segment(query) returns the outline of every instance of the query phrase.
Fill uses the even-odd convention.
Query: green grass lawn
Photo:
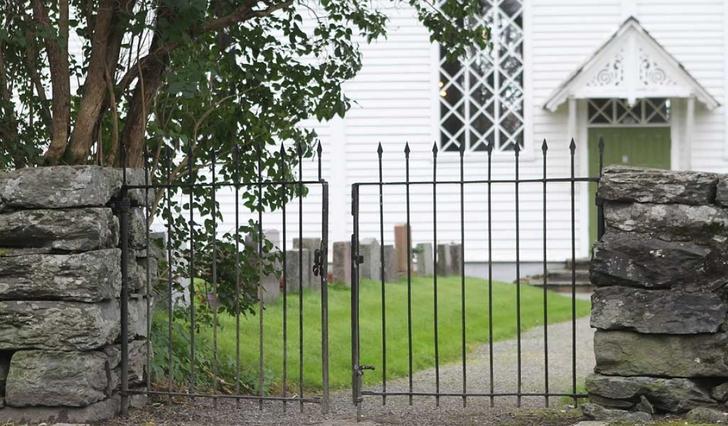
[[[330,382],[333,389],[351,387],[350,304],[350,290],[342,286],[334,285],[329,287],[329,316]],[[408,371],[407,306],[407,281],[386,284],[387,346],[387,379],[406,376]],[[364,376],[367,384],[381,382],[382,338],[381,313],[381,287],[378,282],[362,281],[360,292],[361,362],[377,368]],[[412,320],[413,362],[415,371],[434,367],[433,285],[430,277],[418,277],[412,279]],[[459,277],[439,277],[438,283],[439,348],[441,364],[459,361],[461,356],[461,290]],[[303,307],[304,387],[310,390],[321,389],[321,300],[318,292],[308,291],[303,293]],[[283,298],[266,306],[264,314],[264,354],[266,383],[272,393],[281,389],[283,365]],[[466,282],[466,333],[468,350],[488,341],[488,282],[481,279],[468,278]],[[516,337],[516,285],[493,282],[493,340],[497,341]],[[256,314],[241,318],[240,347],[241,364],[248,381],[258,375],[258,335],[259,319]],[[298,294],[289,294],[288,299],[288,386],[296,389],[299,375],[298,326]],[[541,289],[523,285],[521,289],[521,328],[525,330],[543,324],[543,293]],[[226,364],[228,373],[236,352],[236,322],[233,316],[219,315],[218,343],[221,362]],[[571,298],[549,291],[548,323],[565,321],[571,319]],[[576,308],[578,317],[589,315],[590,303],[577,299]],[[207,328],[199,331],[199,344],[210,344],[212,331]]]

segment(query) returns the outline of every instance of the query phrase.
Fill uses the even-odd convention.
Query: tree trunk
[[[126,149],[125,154],[118,157],[119,167],[125,160],[127,167],[142,167],[144,151],[146,124],[151,104],[163,82],[163,75],[169,60],[169,54],[164,54],[152,61],[149,67],[140,75],[129,104],[129,110],[125,122],[122,138],[121,149]]]
[[[88,71],[83,90],[83,96],[80,103],[74,129],[71,138],[71,142],[65,154],[66,160],[72,164],[79,164],[88,157],[94,138],[94,132],[107,91],[107,84],[105,80],[105,73],[107,65],[107,55],[109,36],[114,25],[114,0],[102,0],[95,20]]]
[[[57,163],[63,154],[68,142],[70,122],[70,71],[68,55],[68,45],[69,13],[67,0],[59,0],[59,24],[58,24],[60,39],[55,40],[46,35],[45,40],[46,51],[48,55],[52,89],[52,132],[50,145],[45,155],[46,161],[51,164]],[[48,15],[42,0],[32,0],[34,18],[43,29],[49,34],[53,34]]]

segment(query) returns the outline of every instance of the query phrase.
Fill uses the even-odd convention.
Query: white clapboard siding
[[[674,0],[638,0],[637,5],[638,17],[645,28],[678,60],[684,65],[687,69],[722,105],[714,111],[707,111],[701,105],[697,105],[695,118],[694,133],[691,138],[692,169],[720,172],[728,172],[726,113],[728,94],[725,89],[728,76],[726,65],[727,58],[726,31],[728,4],[725,0],[697,0],[689,2]]]
[[[723,0],[524,0],[525,118],[526,148],[521,154],[519,173],[522,178],[541,178],[542,170],[541,140],[548,139],[548,177],[569,177],[570,165],[566,106],[551,113],[542,107],[551,93],[632,15],[723,105],[728,104],[728,54],[728,2]],[[411,150],[410,176],[412,181],[432,181],[432,146],[439,136],[438,52],[412,9],[404,2],[374,0],[373,5],[382,9],[390,18],[387,38],[369,45],[362,39],[363,67],[358,76],[345,84],[345,94],[355,102],[345,119],[334,119],[327,123],[308,122],[304,125],[317,131],[324,147],[323,176],[329,183],[330,242],[349,240],[353,226],[351,211],[351,188],[354,183],[378,181],[377,142],[381,142],[384,149],[382,168],[384,180],[405,180],[404,143],[409,142]],[[727,110],[724,105],[711,112],[698,103],[691,143],[692,169],[728,172]],[[493,261],[512,261],[516,259],[516,229],[514,184],[493,184],[490,214]],[[572,255],[570,184],[560,183],[548,186],[547,209],[548,261],[561,261]],[[520,185],[519,254],[522,261],[540,261],[543,256],[543,197],[541,184]],[[488,261],[488,205],[486,185],[465,185],[465,257],[467,261]],[[441,184],[437,188],[437,242],[460,242],[460,185]],[[411,186],[412,243],[434,241],[432,184]],[[387,185],[383,190],[384,244],[393,244],[393,225],[406,222],[405,187]],[[360,238],[380,237],[379,189],[377,185],[360,187]],[[577,184],[575,196],[575,253],[580,257],[589,255],[586,185]],[[305,201],[302,217],[304,237],[318,237],[321,232],[321,190],[314,186]],[[459,155],[445,152],[439,154],[437,179],[443,181],[459,179]],[[483,179],[487,176],[486,153],[466,153],[465,179]],[[516,171],[512,153],[493,154],[492,178],[511,179]],[[221,190],[218,195],[225,219],[220,229],[222,233],[234,229],[235,201],[230,191]],[[289,204],[286,219],[289,248],[298,233],[298,201]],[[576,175],[586,175],[586,141],[577,140]],[[281,230],[283,218],[279,212],[265,214],[263,227]],[[305,179],[316,179],[316,161],[305,160]],[[252,217],[241,205],[241,223]]]

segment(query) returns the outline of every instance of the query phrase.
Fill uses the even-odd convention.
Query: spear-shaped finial
[[[486,146],[486,151],[490,154],[492,153],[494,146],[493,141],[489,141],[487,145]]]
[[[406,157],[409,157],[410,152],[410,148],[408,143],[407,141],[405,145],[404,152]]]
[[[516,157],[518,157],[521,149],[520,146],[520,145],[517,141],[514,146],[514,152]]]
[[[459,151],[460,157],[462,157],[464,156],[465,148],[465,143],[460,143],[458,149],[459,147]]]
[[[436,157],[438,153],[438,149],[437,144],[435,141],[433,144],[432,152],[434,157]]]
[[[575,152],[576,146],[574,138],[571,138],[571,141],[569,147],[570,151],[573,153]]]
[[[381,157],[383,152],[383,148],[381,142],[378,143],[377,152],[378,156]]]
[[[545,138],[544,137],[541,148],[543,153],[545,154],[547,152],[548,148],[547,142]]]
[[[319,141],[317,147],[317,153],[320,158],[321,155],[323,150],[321,141]]]
[[[603,136],[600,135],[599,138],[598,143],[598,147],[600,154],[603,154],[604,152],[605,145]]]

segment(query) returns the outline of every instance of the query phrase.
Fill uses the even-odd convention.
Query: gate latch
[[[375,367],[370,365],[360,365],[356,367],[356,370],[358,375],[362,376],[365,370],[375,370]]]
[[[314,251],[313,272],[315,276],[319,276],[321,274],[323,265],[322,262],[322,253],[321,249],[317,249]]]

